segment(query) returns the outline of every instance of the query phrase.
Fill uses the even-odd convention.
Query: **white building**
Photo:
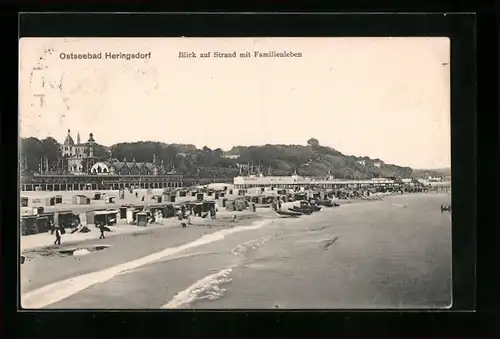
[[[221,156],[224,158],[236,160],[237,159],[241,156],[239,155],[235,155],[233,155],[229,154]]]
[[[77,142],[75,143],[71,135],[71,131],[68,129],[67,136],[63,144],[60,145],[62,156],[67,159],[67,169],[70,173],[75,174],[81,174],[86,172],[86,169],[84,169],[82,164],[82,160],[86,158],[93,158],[93,146],[95,145],[95,141],[91,132],[88,140],[85,144],[80,142],[80,136],[78,132],[77,137]]]
[[[383,178],[377,178],[369,180],[346,180],[330,178],[313,178],[305,177],[295,174],[291,176],[262,176],[264,175],[257,176],[253,175],[247,176],[238,176],[233,179],[235,189],[246,189],[256,187],[264,187],[273,186],[279,188],[294,188],[304,186],[318,186],[326,188],[355,187],[353,186],[378,186],[391,185],[396,184],[394,180]]]

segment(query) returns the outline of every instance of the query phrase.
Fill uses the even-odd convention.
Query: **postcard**
[[[452,306],[452,277],[450,123],[450,41],[446,38],[358,38],[20,38],[19,229],[20,308],[29,309],[440,309]]]

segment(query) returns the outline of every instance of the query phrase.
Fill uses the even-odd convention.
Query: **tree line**
[[[227,154],[238,155],[236,159],[226,157],[224,152],[221,148],[212,149],[206,146],[199,149],[193,145],[177,144],[170,144],[148,141],[119,143],[108,147],[98,144],[94,145],[94,156],[104,161],[121,161],[152,162],[154,158],[158,164],[162,163],[167,171],[174,169],[178,172],[190,177],[209,178],[214,177],[232,177],[241,174],[255,173],[259,171],[265,174],[280,175],[289,175],[295,171],[300,175],[317,176],[333,175],[334,177],[357,178],[365,178],[381,176],[407,177],[411,175],[412,169],[408,167],[402,167],[394,165],[386,165],[380,168],[373,166],[374,161],[367,157],[347,156],[330,147],[320,145],[319,140],[310,137],[306,145],[286,145],[234,146]],[[47,172],[46,163],[50,170],[62,172],[66,167],[59,145],[56,140],[50,137],[40,140],[33,137],[21,139],[21,153],[20,160],[22,169],[32,172],[39,172],[42,165],[43,172]],[[84,170],[88,167],[84,159],[82,163]],[[366,164],[361,165],[359,160],[365,160]]]

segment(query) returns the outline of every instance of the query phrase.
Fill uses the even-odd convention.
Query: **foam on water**
[[[399,207],[404,207],[402,208],[406,207],[406,205],[398,204],[392,204],[392,206]]]
[[[81,256],[86,255],[92,252],[88,251],[90,250],[84,249],[78,249],[73,252],[73,256]]]
[[[221,284],[228,283],[232,281],[230,274],[233,268],[227,268],[205,277],[196,282],[184,290],[176,294],[171,301],[161,307],[163,309],[179,308],[180,307],[185,306],[197,300],[205,299],[214,300],[220,298],[226,290],[220,287]]]
[[[220,240],[231,234],[239,232],[258,229],[269,223],[269,219],[255,222],[250,226],[242,226],[221,230],[211,234],[205,235],[194,241],[177,247],[169,248],[153,254],[128,262],[99,271],[67,279],[54,283],[45,286],[22,295],[21,300],[22,307],[26,309],[33,309],[42,308],[60,301],[84,290],[96,284],[103,283],[112,279],[124,271],[129,271],[189,249]]]
[[[263,237],[251,240],[238,245],[231,250],[232,255],[238,255],[250,249],[255,249],[271,239],[273,237],[271,236],[265,236],[267,237]]]

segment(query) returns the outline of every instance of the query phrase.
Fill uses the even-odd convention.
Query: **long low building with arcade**
[[[333,188],[356,188],[369,187],[392,186],[422,186],[446,188],[451,186],[449,182],[435,182],[431,183],[424,181],[410,178],[402,179],[380,178],[376,178],[360,180],[356,180],[338,179],[331,176],[326,178],[315,178],[300,176],[296,172],[290,176],[271,176],[257,175],[239,176],[235,177],[233,181],[235,189],[245,189],[261,187],[271,187],[293,189],[300,187]]]
[[[79,134],[75,144],[69,130],[67,136],[63,144],[60,144],[63,167],[61,173],[49,173],[40,169],[40,173],[22,173],[20,180],[20,191],[53,191],[110,189],[143,188],[177,188],[183,186],[183,175],[172,170],[167,171],[162,161],[158,161],[154,154],[151,162],[136,162],[134,158],[132,161],[114,159],[104,160],[94,156],[95,140],[91,132],[87,143],[81,143]],[[45,168],[50,167],[46,164]]]

